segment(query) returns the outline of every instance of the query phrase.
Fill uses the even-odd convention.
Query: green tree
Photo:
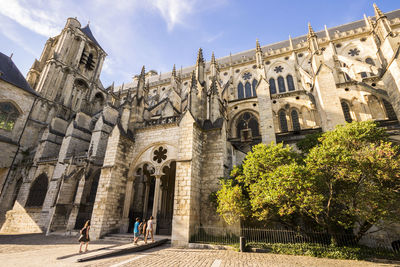
[[[399,221],[398,215],[400,211],[400,161],[398,153],[400,148],[388,142],[384,129],[378,127],[372,122],[355,122],[337,127],[332,131],[324,133],[318,140],[318,144],[313,145],[304,159],[290,147],[272,143],[268,145],[262,144],[253,147],[252,152],[248,153],[241,167],[237,167],[231,172],[231,177],[221,181],[223,188],[217,193],[218,203],[218,211],[227,222],[231,223],[236,220],[251,217],[261,221],[266,221],[277,218],[283,223],[292,224],[297,221],[293,217],[302,217],[302,222],[310,220],[332,234],[349,231],[356,227],[357,231],[356,238],[358,239],[369,230],[372,225],[378,223],[382,220],[391,221]]]
[[[311,149],[305,160],[308,174],[306,178],[312,185],[311,190],[323,197],[319,203],[305,203],[302,210],[331,233],[355,228],[359,229],[355,237],[358,239],[369,230],[371,226],[382,220],[398,220],[400,197],[400,162],[398,154],[399,148],[388,142],[384,129],[378,127],[371,121],[365,122],[355,122],[341,126],[337,126],[334,131],[323,134],[321,144]]]

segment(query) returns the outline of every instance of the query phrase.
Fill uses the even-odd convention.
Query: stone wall
[[[190,112],[186,112],[180,123],[179,155],[176,167],[176,174],[173,218],[172,227],[172,245],[177,246],[187,246],[191,235],[194,234],[195,229],[200,223],[200,210],[201,170],[202,163],[203,141],[202,131],[196,124]]]
[[[91,220],[94,238],[99,238],[110,232],[115,232],[119,231],[122,216],[128,172],[129,172],[129,165],[132,160],[132,154],[134,143],[132,140],[122,135],[119,127],[115,126],[108,140],[106,153],[103,167],[102,169]]]

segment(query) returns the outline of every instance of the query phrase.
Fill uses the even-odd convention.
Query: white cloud
[[[154,7],[158,9],[161,15],[167,24],[168,30],[172,30],[176,24],[180,24],[184,25],[185,21],[184,19],[193,13],[196,2],[195,0],[152,0],[151,2]]]
[[[116,0],[112,2],[108,0],[9,0],[0,0],[0,19],[7,20],[12,27],[0,27],[0,31],[8,38],[30,53],[38,57],[44,44],[38,44],[35,48],[40,51],[36,53],[28,47],[34,45],[29,42],[29,36],[23,35],[18,26],[19,25],[41,36],[50,37],[58,35],[61,31],[68,17],[77,17],[83,26],[90,20],[90,25],[94,35],[101,45],[109,55],[104,63],[103,70],[104,75],[111,79],[131,79],[135,70],[140,71],[141,64],[152,64],[152,68],[164,69],[165,62],[162,62],[164,56],[162,51],[152,37],[152,33],[143,34],[146,24],[143,14],[148,15],[160,14],[169,32],[173,31],[177,26],[186,27],[192,27],[195,22],[195,16],[206,11],[218,7],[227,0],[150,0],[146,1],[136,0]],[[211,42],[220,36],[206,38]]]
[[[37,9],[29,5],[29,2],[24,1],[12,0],[0,0],[0,14],[1,14],[15,21],[21,25],[25,27],[38,34],[46,36],[52,36],[57,34],[59,30],[59,26],[54,18],[56,16],[51,16],[41,9]]]

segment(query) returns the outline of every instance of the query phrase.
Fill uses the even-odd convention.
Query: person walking
[[[147,228],[146,233],[145,240],[144,240],[147,245],[147,240],[149,233],[151,236],[152,242],[154,242],[154,227],[153,216],[150,216],[150,218],[147,223]]]
[[[84,226],[80,231],[80,236],[78,240],[80,243],[79,253],[82,253],[82,247],[85,243],[86,245],[84,253],[88,251],[88,245],[90,241],[89,233],[90,227],[90,220],[87,220]]]
[[[137,216],[136,221],[134,225],[134,242],[133,242],[136,246],[138,243],[139,236],[140,234],[139,228],[140,222],[140,220]]]

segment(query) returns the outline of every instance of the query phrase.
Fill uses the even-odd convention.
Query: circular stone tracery
[[[153,161],[157,161],[155,162],[160,163],[163,161],[167,159],[167,149],[166,149],[161,146],[159,148],[154,151]]]

